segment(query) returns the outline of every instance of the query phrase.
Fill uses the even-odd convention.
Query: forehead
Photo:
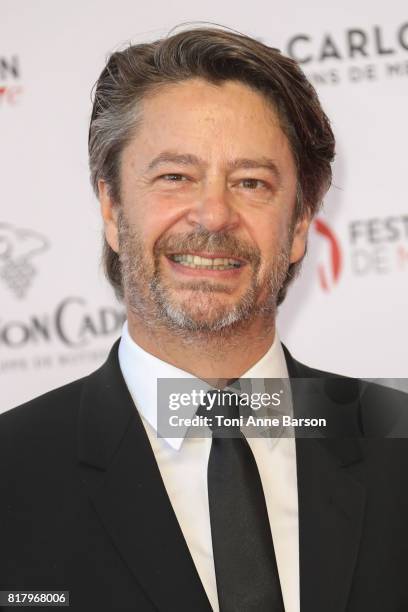
[[[226,101],[232,110],[236,110],[236,103],[246,106],[249,102],[255,112],[269,115],[269,120],[276,120],[275,112],[270,102],[263,93],[238,80],[226,80],[215,83],[200,77],[194,77],[173,83],[167,83],[160,85],[144,96],[144,109],[158,109],[162,103],[183,102],[191,105],[192,110],[206,107],[209,111],[212,105],[219,105],[223,106]]]
[[[270,101],[261,93],[241,82],[229,80],[218,84],[211,83],[201,78],[194,78],[177,83],[163,85],[146,96],[141,103],[139,121],[129,148],[137,147],[139,155],[148,156],[156,155],[162,149],[169,149],[197,154],[200,158],[247,157],[282,157],[289,162],[292,157],[288,140],[281,127],[278,116]]]
[[[212,83],[201,78],[193,78],[181,82],[162,85],[144,98],[142,105],[142,115],[146,121],[154,114],[156,120],[161,116],[164,120],[169,114],[177,115],[182,119],[199,119],[203,121],[211,122],[222,116],[223,120],[230,118],[235,121],[246,122],[263,121],[279,126],[279,121],[275,110],[263,94],[238,81],[224,81],[218,84]],[[182,108],[184,117],[179,116]]]

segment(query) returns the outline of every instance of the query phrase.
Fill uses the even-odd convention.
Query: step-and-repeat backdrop
[[[192,4],[189,0],[147,3],[82,0],[80,4],[69,2],[0,0],[0,367],[1,411],[94,370],[103,361],[111,344],[120,334],[124,309],[116,302],[100,268],[101,225],[97,203],[89,185],[87,162],[87,132],[91,106],[90,91],[109,53],[130,43],[159,38],[180,22],[208,21],[237,29],[282,50],[298,60],[317,89],[335,130],[338,144],[333,186],[311,231],[308,254],[300,277],[291,289],[279,315],[280,335],[296,357],[315,367],[361,377],[407,378],[408,246],[407,121],[408,87],[408,9],[403,0],[379,4],[366,0],[338,3],[253,0],[249,2],[221,3],[215,0]]]

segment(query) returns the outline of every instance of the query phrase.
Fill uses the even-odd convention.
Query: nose
[[[238,225],[239,219],[238,213],[234,206],[232,194],[228,192],[228,188],[224,179],[220,178],[216,178],[210,179],[202,183],[201,188],[190,208],[187,217],[188,222],[194,226],[198,225],[203,227],[212,232],[219,232],[233,229]]]

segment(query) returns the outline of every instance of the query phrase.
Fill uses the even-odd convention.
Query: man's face
[[[116,207],[110,200],[106,186],[101,181],[100,189],[106,236],[111,247],[120,254],[126,302],[131,311],[170,329],[210,332],[223,331],[247,324],[263,311],[273,318],[277,294],[285,278],[289,264],[300,259],[304,252],[308,222],[304,220],[294,225],[293,218],[296,195],[296,169],[288,141],[280,127],[277,116],[261,95],[243,84],[231,81],[216,86],[201,79],[192,80],[165,86],[143,101],[141,120],[131,141],[122,153],[120,205]]]

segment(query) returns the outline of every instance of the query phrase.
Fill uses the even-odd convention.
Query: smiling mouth
[[[187,267],[195,269],[220,270],[219,271],[239,268],[246,264],[244,262],[235,258],[225,257],[205,257],[194,254],[176,254],[168,254],[167,256],[172,261]]]

